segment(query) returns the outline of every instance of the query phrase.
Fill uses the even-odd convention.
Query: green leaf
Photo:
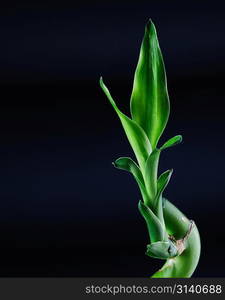
[[[173,169],[166,171],[160,175],[157,181],[157,194],[162,194],[162,193],[166,187],[169,182],[170,179],[173,172]]]
[[[153,209],[155,213],[160,220],[163,225],[165,225],[164,220],[163,211],[163,207],[162,194],[164,190],[168,184],[172,174],[173,170],[171,169],[172,170],[168,170],[161,174],[157,182],[157,194],[154,200],[153,205]]]
[[[154,202],[153,207],[156,208],[157,216],[160,210],[161,213],[162,204],[163,206],[162,199],[162,194],[168,184],[170,179],[173,172],[173,169],[169,170],[168,170],[161,174],[157,181],[157,194],[154,200]],[[160,218],[161,220],[161,217]]]
[[[131,109],[132,119],[136,121],[144,130],[149,138],[153,149],[157,146],[158,141],[164,130],[168,120],[170,109],[169,98],[167,88],[167,83],[165,69],[163,59],[159,45],[156,30],[154,25],[150,20],[146,26],[145,32],[141,47],[139,59],[135,73],[132,93],[131,96]]]
[[[105,94],[116,112],[121,121],[123,127],[129,142],[136,156],[136,157],[141,169],[144,169],[145,162],[147,159],[152,150],[151,145],[147,136],[143,130],[136,122],[132,120],[124,114],[119,110],[110,93],[106,86],[104,85],[102,77],[100,79],[100,85]]]
[[[144,177],[146,188],[147,191],[151,200],[153,200],[155,197],[157,193],[157,179],[158,165],[160,153],[160,150],[156,149],[155,149],[149,156],[146,162]]]
[[[122,158],[118,158],[113,164],[116,168],[124,170],[130,172],[134,177],[138,185],[143,199],[145,203],[147,203],[149,202],[149,198],[147,193],[146,190],[143,177],[141,172],[138,166],[137,165],[131,158],[127,157],[120,157]]]
[[[136,180],[137,180],[144,185],[144,180],[141,172],[138,166],[137,165],[131,158],[127,157],[121,157],[117,159],[113,164],[116,168],[128,171],[128,172],[132,173]]]
[[[140,212],[144,218],[147,224],[149,235],[151,243],[153,243],[159,241],[167,241],[168,239],[167,234],[165,230],[165,228],[161,223],[160,221],[150,208],[141,201],[139,201],[138,206]]]
[[[163,146],[160,147],[160,150],[164,150],[165,149],[176,145],[182,142],[182,137],[181,135],[177,135],[171,138],[165,143],[164,142]]]

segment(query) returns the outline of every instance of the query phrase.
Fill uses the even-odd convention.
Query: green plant
[[[172,170],[167,170],[158,177],[158,165],[160,156],[162,151],[179,143],[183,140],[181,135],[174,136],[161,146],[158,145],[159,140],[166,126],[169,116],[170,110],[170,105],[167,88],[167,83],[165,69],[163,59],[158,41],[155,27],[151,20],[147,23],[141,47],[139,59],[135,73],[132,93],[130,102],[131,114],[131,119],[121,112],[114,101],[109,91],[100,77],[100,85],[117,114],[121,122],[129,142],[137,159],[137,164],[130,157],[120,157],[113,163],[116,168],[128,171],[133,175],[140,189],[142,197],[138,204],[139,211],[146,221],[150,240],[150,244],[148,244],[146,254],[151,257],[167,260],[162,268],[151,277],[190,277],[193,273],[198,263],[200,252],[200,239],[197,227],[194,222],[190,220],[170,202],[162,196],[172,174]]]

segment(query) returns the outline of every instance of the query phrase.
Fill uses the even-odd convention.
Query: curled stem
[[[184,238],[185,236],[184,245],[185,248],[181,254],[173,258],[169,258],[160,270],[159,270],[150,277],[154,278],[180,278],[191,277],[196,268],[199,260],[201,247],[200,238],[198,230],[196,224],[194,223],[190,231],[190,220],[177,208],[170,202],[167,199],[164,203],[163,213],[167,232],[171,235],[177,240]],[[186,236],[188,232],[188,236]]]

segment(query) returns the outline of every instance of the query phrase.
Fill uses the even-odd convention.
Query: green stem
[[[186,242],[185,246],[185,250],[177,257],[168,259],[161,269],[154,274],[151,278],[182,278],[191,277],[197,266],[199,259],[201,246],[199,233],[195,224]],[[190,224],[190,220],[170,202],[166,200],[163,207],[164,216],[166,227],[167,232],[172,235],[178,240],[183,238],[189,229]]]

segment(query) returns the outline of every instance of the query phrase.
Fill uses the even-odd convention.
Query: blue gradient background
[[[144,255],[148,237],[145,224],[137,209],[137,204],[140,197],[136,184],[130,174],[112,168],[111,162],[120,156],[133,156],[118,119],[99,87],[98,80],[101,74],[121,109],[128,113],[130,95],[133,77],[145,24],[150,16],[156,25],[167,71],[169,91],[172,111],[168,125],[161,142],[176,134],[183,134],[184,143],[163,153],[160,165],[160,172],[172,167],[175,171],[164,195],[199,225],[202,241],[202,256],[194,277],[212,277],[225,276],[224,241],[225,226],[224,133],[225,93],[224,89],[225,73],[225,4],[221,1],[189,1],[185,4],[179,1],[138,1],[120,3],[115,1],[77,2],[59,1],[45,2],[38,1],[1,4],[0,19],[0,89],[1,93],[0,118],[0,276],[149,276],[162,265],[162,261],[151,259]]]

